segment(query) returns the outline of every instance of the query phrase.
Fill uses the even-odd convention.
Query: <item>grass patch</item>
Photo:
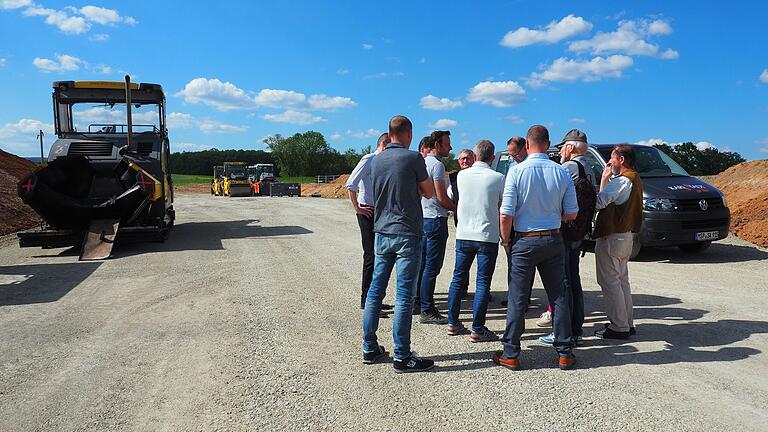
[[[315,177],[280,177],[277,179],[279,182],[290,183],[315,183],[316,179]]]
[[[179,186],[201,184],[211,184],[212,176],[189,175],[177,174],[172,174],[172,178],[174,186]]]

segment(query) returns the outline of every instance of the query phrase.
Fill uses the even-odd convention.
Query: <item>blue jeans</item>
[[[509,259],[509,281],[507,323],[502,341],[504,346],[504,356],[508,358],[517,358],[521,352],[520,338],[525,328],[525,314],[529,301],[531,289],[528,284],[535,270],[538,269],[549,301],[553,308],[553,318],[554,346],[561,357],[571,357],[572,349],[571,316],[570,310],[571,302],[569,290],[564,289],[563,241],[560,234],[548,236],[519,237],[513,244]]]
[[[374,250],[375,256],[373,278],[366,298],[363,321],[363,328],[364,338],[363,347],[364,351],[369,352],[376,350],[378,346],[376,333],[378,326],[382,303],[393,267],[396,265],[397,277],[396,300],[394,310],[393,334],[394,342],[394,360],[403,360],[411,354],[410,343],[413,300],[421,258],[421,239],[413,236],[394,235],[375,233]]]
[[[485,326],[489,292],[492,278],[495,267],[499,247],[497,243],[484,242],[465,240],[456,240],[456,258],[453,278],[450,286],[448,300],[448,321],[450,325],[459,325],[459,316],[462,292],[464,288],[464,282],[468,279],[471,266],[476,255],[478,260],[476,292],[474,298],[472,331],[479,332]]]
[[[583,291],[579,273],[580,249],[583,241],[568,241],[564,240],[564,281],[565,287],[571,294],[571,328],[573,337],[582,336],[583,332],[582,329],[585,315]]]
[[[439,217],[433,219],[423,218],[423,225],[424,236],[422,239],[422,254],[423,260],[419,277],[419,287],[420,309],[422,313],[427,311],[435,307],[434,296],[436,281],[444,262],[445,252],[448,235],[447,217]]]

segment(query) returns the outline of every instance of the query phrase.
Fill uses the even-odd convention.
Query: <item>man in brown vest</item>
[[[642,220],[643,184],[635,168],[636,158],[634,150],[630,145],[616,145],[612,151],[610,160],[602,175],[596,206],[599,211],[593,236],[596,240],[595,252],[597,281],[601,288],[604,296],[606,313],[610,323],[595,332],[596,336],[606,339],[627,339],[634,331],[632,312],[633,306],[628,275],[628,262],[633,246],[633,233],[639,232]]]

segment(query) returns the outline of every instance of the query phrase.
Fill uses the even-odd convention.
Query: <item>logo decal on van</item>
[[[697,193],[709,192],[708,186],[700,185],[682,184],[678,185],[668,186],[668,190],[669,189],[673,191],[682,190],[693,191]]]

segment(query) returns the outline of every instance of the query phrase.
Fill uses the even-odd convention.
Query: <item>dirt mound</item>
[[[768,160],[760,160],[741,163],[730,168],[716,176],[711,183],[724,193],[731,212],[731,231],[738,236],[746,240],[764,247],[768,247]]]
[[[318,196],[325,198],[347,198],[348,194],[345,185],[350,175],[346,174],[341,176],[332,182],[324,184],[319,184],[313,183],[301,185],[301,196]]]
[[[35,164],[28,160],[0,150],[0,235],[4,235],[32,227],[41,223],[38,215],[19,198],[17,192],[17,185],[21,178],[33,171]]]

